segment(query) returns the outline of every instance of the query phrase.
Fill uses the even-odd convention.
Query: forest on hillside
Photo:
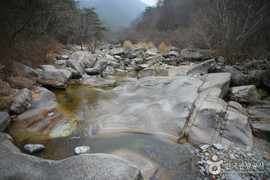
[[[13,1],[5,0],[0,2],[0,69],[3,74],[9,74],[13,72],[2,72],[11,70],[8,68],[10,60],[17,60],[34,67],[52,61],[52,58],[48,57],[48,54],[59,50],[60,44],[66,44],[71,43],[76,44],[91,43],[95,43],[103,38],[103,32],[107,30],[107,28],[103,26],[94,8],[88,8],[80,9],[78,5],[78,1],[72,0],[11,0]]]
[[[137,20],[133,22],[132,28],[124,30],[122,40],[128,39],[134,42],[139,40],[144,41],[151,41],[156,45],[162,42],[173,45],[177,47],[184,48],[190,46],[215,50],[217,55],[222,55],[230,59],[261,58],[265,58],[269,57],[270,39],[270,1],[266,0],[240,0],[236,1],[224,0],[158,0],[156,6],[146,8],[145,12]]]

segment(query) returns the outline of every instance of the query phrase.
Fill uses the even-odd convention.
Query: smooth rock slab
[[[24,147],[24,148],[27,152],[31,154],[41,151],[45,149],[45,146],[41,144],[26,144]]]
[[[114,99],[101,102],[102,107],[105,111],[103,116],[99,117],[97,121],[98,129],[98,133],[102,134],[112,132],[128,132],[126,131],[144,133],[163,136],[171,139],[177,141],[181,132],[183,131],[185,124],[189,117],[193,107],[193,105],[198,95],[198,89],[203,84],[201,80],[189,77],[146,77],[148,78],[143,78],[135,82],[121,85],[110,91],[110,93],[114,94],[116,98]]]
[[[3,132],[0,135],[0,162],[1,166],[0,171],[0,179],[18,179],[22,180],[35,179],[42,179],[46,180],[57,179],[66,179],[70,180],[85,179],[95,179],[100,180],[104,179],[117,180],[128,180],[126,179],[135,180],[139,180],[143,179],[140,170],[130,163],[118,157],[113,155],[103,154],[93,154],[81,155],[72,157],[59,161],[47,160],[24,154],[21,153],[12,143],[11,138],[7,136]]]

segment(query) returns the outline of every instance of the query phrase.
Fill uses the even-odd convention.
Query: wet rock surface
[[[116,156],[105,154],[82,155],[65,159],[60,161],[46,160],[32,156],[26,155],[22,153],[13,145],[11,140],[5,134],[1,133],[0,136],[0,148],[1,158],[0,179],[40,179],[42,176],[42,179],[110,179],[131,179],[133,180],[142,179],[141,172],[131,164],[121,159]]]
[[[41,144],[26,144],[24,147],[25,151],[26,151],[30,154],[31,154],[41,151],[45,149],[45,146]]]
[[[5,111],[1,111],[0,114],[0,132],[4,131],[8,126],[11,121],[10,115]]]

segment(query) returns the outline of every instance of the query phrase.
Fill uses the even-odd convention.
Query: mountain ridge
[[[96,8],[96,10],[99,15],[102,22],[112,30],[117,30],[123,28],[128,27],[132,21],[138,17],[145,9],[148,5],[139,0],[84,0],[82,5],[83,7],[92,8]]]

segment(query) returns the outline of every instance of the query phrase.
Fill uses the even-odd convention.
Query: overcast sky
[[[151,6],[155,5],[157,0],[140,0],[143,2]]]

